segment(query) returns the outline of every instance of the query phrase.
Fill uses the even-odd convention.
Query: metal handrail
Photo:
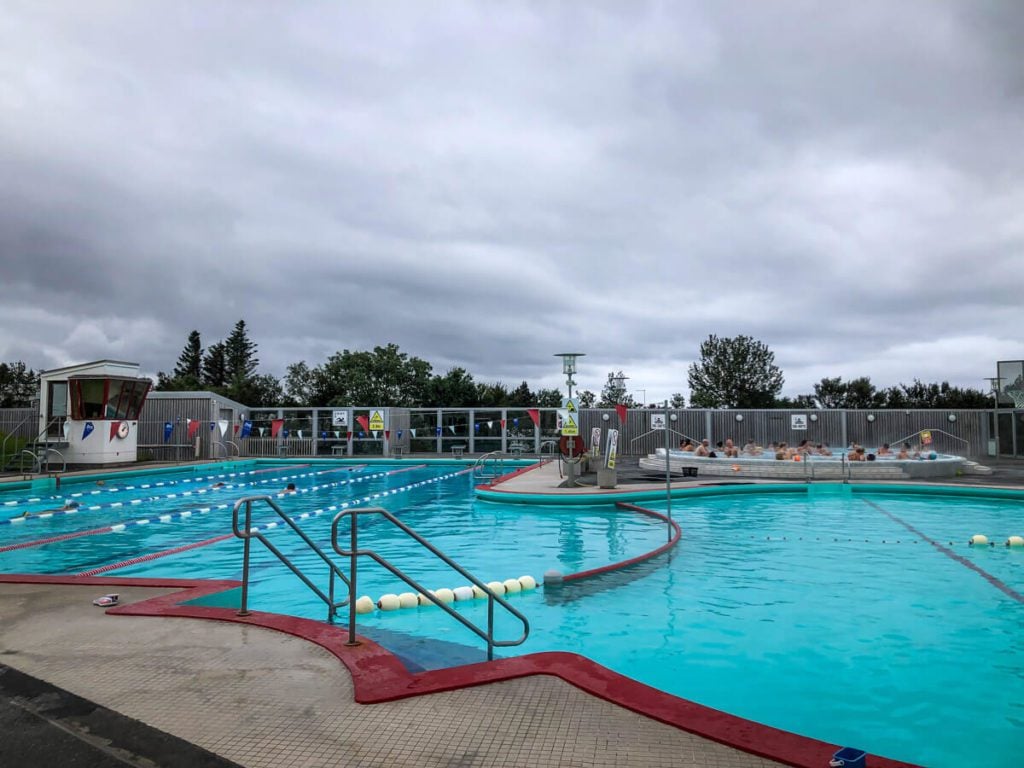
[[[351,601],[352,587],[348,578],[339,567],[268,495],[259,495],[240,498],[234,504],[232,516],[232,529],[235,536],[244,541],[243,558],[242,593],[238,615],[245,616],[250,615],[247,607],[249,578],[250,540],[256,538],[313,591],[328,607],[328,622],[332,624],[338,608],[347,604]],[[252,527],[252,504],[259,501],[263,501],[302,538],[309,548],[319,556],[329,568],[329,594],[325,595],[321,589],[317,586],[258,530]],[[349,588],[349,597],[335,602],[335,576],[339,577]],[[243,531],[239,527],[239,509],[245,506],[245,526]]]
[[[41,472],[44,464],[46,465],[46,471],[49,472],[49,453],[55,453],[62,459],[62,467],[60,471],[61,474],[66,472],[67,466],[66,459],[62,452],[54,448],[46,446],[40,458],[40,470]]]
[[[541,462],[543,465],[545,448],[550,448],[551,457],[550,460],[554,460],[556,452],[560,458],[561,454],[558,441],[552,440],[546,440],[541,445],[539,455]]]
[[[473,469],[473,473],[474,477],[485,477],[486,463],[488,459],[494,459],[496,465],[495,474],[487,476],[494,477],[504,474],[504,459],[503,452],[499,450],[494,450],[479,457],[474,464]]]
[[[368,556],[454,618],[487,643],[487,659],[493,660],[493,647],[508,647],[520,645],[528,639],[530,628],[527,618],[478,579],[385,509],[378,507],[366,507],[341,511],[333,520],[331,534],[332,548],[339,554],[350,558],[350,589],[352,595],[356,591],[357,579],[357,560],[360,555]],[[487,627],[486,631],[482,629],[438,598],[432,592],[373,550],[358,548],[358,518],[360,514],[379,514],[468,580],[488,596]],[[523,634],[516,640],[494,640],[494,607],[495,601],[520,621],[524,629]],[[338,529],[341,519],[351,516],[350,529],[350,547],[347,551],[338,544]],[[349,607],[349,645],[356,645],[356,601],[351,599]]]
[[[14,427],[11,432],[6,435],[0,447],[0,459],[6,464],[7,455],[6,452],[6,446],[9,440],[13,438],[20,427],[30,420],[31,417],[26,417]]]
[[[37,474],[41,473],[41,463],[38,455],[32,451],[24,448],[18,455],[28,454],[32,458],[32,462],[30,474]]]
[[[233,441],[229,440],[222,443],[226,446],[233,446],[235,450],[236,455],[240,458],[241,456],[240,449],[238,445]],[[230,457],[230,451],[226,451],[226,457]]]
[[[891,445],[899,444],[905,441],[910,437],[919,436],[921,432],[925,431],[932,432],[937,432],[970,446],[970,442],[967,440],[940,428],[924,428],[892,441],[887,441]]]
[[[227,459],[228,457],[228,450],[224,443],[220,442],[212,442],[211,458],[216,460],[216,451],[217,447],[223,448],[224,452],[224,458]]]

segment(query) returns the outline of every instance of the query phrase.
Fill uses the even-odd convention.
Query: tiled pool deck
[[[357,681],[341,647],[342,629],[323,626],[321,634],[336,633],[331,649],[290,633],[289,621],[278,617],[281,631],[253,624],[153,615],[126,615],[142,602],[179,592],[176,588],[118,587],[123,608],[109,613],[90,604],[93,598],[112,589],[94,584],[27,583],[9,580],[0,584],[0,662],[198,745],[243,766],[300,768],[326,766],[705,766],[823,765],[820,749],[796,753],[779,764],[641,715],[600,698],[608,682],[597,675],[587,686],[595,696],[549,672],[527,672],[483,684],[488,675],[482,675],[470,686],[371,704],[356,703],[362,683],[372,687],[375,676],[387,677],[387,666],[368,665]],[[498,486],[511,493],[603,493],[597,489],[557,490],[557,464],[523,474]],[[734,719],[729,727],[737,743],[754,741],[758,726]],[[986,478],[984,484],[1021,488],[1019,463],[1010,472]],[[210,618],[224,618],[225,609],[206,609]]]

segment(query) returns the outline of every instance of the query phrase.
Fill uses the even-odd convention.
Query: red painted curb
[[[120,615],[198,618],[233,622],[272,629],[313,642],[339,658],[352,675],[357,703],[372,704],[541,674],[552,675],[592,695],[661,722],[725,745],[799,768],[823,768],[840,747],[751,721],[665,693],[626,677],[581,656],[563,652],[544,652],[416,674],[409,673],[395,656],[369,639],[360,637],[361,645],[346,647],[347,633],[338,627],[307,619],[257,611],[243,618],[230,609],[189,605],[179,603],[240,586],[237,581],[0,574],[0,583],[29,583],[129,587],[181,588],[181,591],[106,610],[107,614]],[[872,755],[868,761],[872,768],[917,768],[913,764]]]
[[[543,464],[539,462],[525,467],[522,467],[514,471],[493,479],[488,483],[475,486],[476,490],[489,490],[498,485],[533,470],[540,468]]]

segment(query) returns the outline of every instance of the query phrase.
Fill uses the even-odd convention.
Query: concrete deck
[[[249,768],[314,768],[344,766],[614,766],[702,766],[724,768],[780,765],[662,724],[589,695],[554,677],[536,676],[368,706],[355,703],[352,677],[331,653],[305,640],[259,627],[205,620],[110,615],[90,601],[107,590],[99,586],[0,583],[0,659],[3,663],[193,743]],[[173,591],[131,587],[119,590],[123,605]]]

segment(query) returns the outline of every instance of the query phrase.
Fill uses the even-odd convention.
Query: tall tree
[[[226,377],[232,385],[239,385],[255,374],[260,360],[256,357],[257,345],[249,337],[245,321],[240,319],[224,343]]]
[[[560,390],[556,388],[542,389],[537,392],[535,396],[535,407],[557,408],[561,407],[563,397]]]
[[[700,362],[691,364],[688,374],[692,405],[698,407],[721,408],[769,408],[781,390],[784,382],[783,374],[774,361],[774,353],[763,343],[745,335],[729,338],[721,338],[711,334],[700,346]]]
[[[190,384],[192,389],[198,388],[202,379],[202,370],[203,352],[199,330],[192,330],[189,335],[185,347],[179,356],[178,361],[173,371],[174,378],[184,383]]]
[[[510,393],[505,385],[500,382],[492,383],[479,383],[477,386],[477,404],[483,407],[504,407],[508,405]]]
[[[593,408],[596,400],[596,394],[589,390],[584,390],[578,394],[581,408]]]
[[[685,397],[680,393],[673,393],[670,400],[670,407],[677,409],[681,409],[686,407],[686,402]]]
[[[429,405],[453,407],[472,407],[478,405],[478,389],[471,374],[461,367],[451,368],[444,376],[435,375],[431,380],[425,405]]]
[[[23,361],[8,363],[0,363],[0,407],[8,408],[17,407],[29,407],[38,395],[38,376],[32,369],[28,368]]]
[[[622,371],[608,373],[606,382],[602,389],[601,396],[597,403],[597,408],[611,408],[617,405],[624,405],[635,408],[636,404],[632,396],[627,394],[625,383],[626,377]]]
[[[225,346],[223,342],[217,342],[207,348],[203,361],[203,385],[211,389],[218,390],[224,389],[229,384]]]
[[[814,400],[823,408],[837,408],[866,409],[883,407],[886,397],[884,393],[878,391],[871,382],[869,377],[859,377],[845,382],[840,377],[830,378],[826,377],[814,386]]]
[[[513,390],[509,393],[508,406],[529,407],[533,405],[535,397],[533,393],[525,380]]]
[[[384,347],[376,346],[372,352],[344,350],[333,355],[323,364],[312,370],[310,388],[311,394],[309,406],[344,405],[356,405],[390,407],[413,407],[426,403],[431,377],[431,365],[425,361],[402,352],[392,343]]]

